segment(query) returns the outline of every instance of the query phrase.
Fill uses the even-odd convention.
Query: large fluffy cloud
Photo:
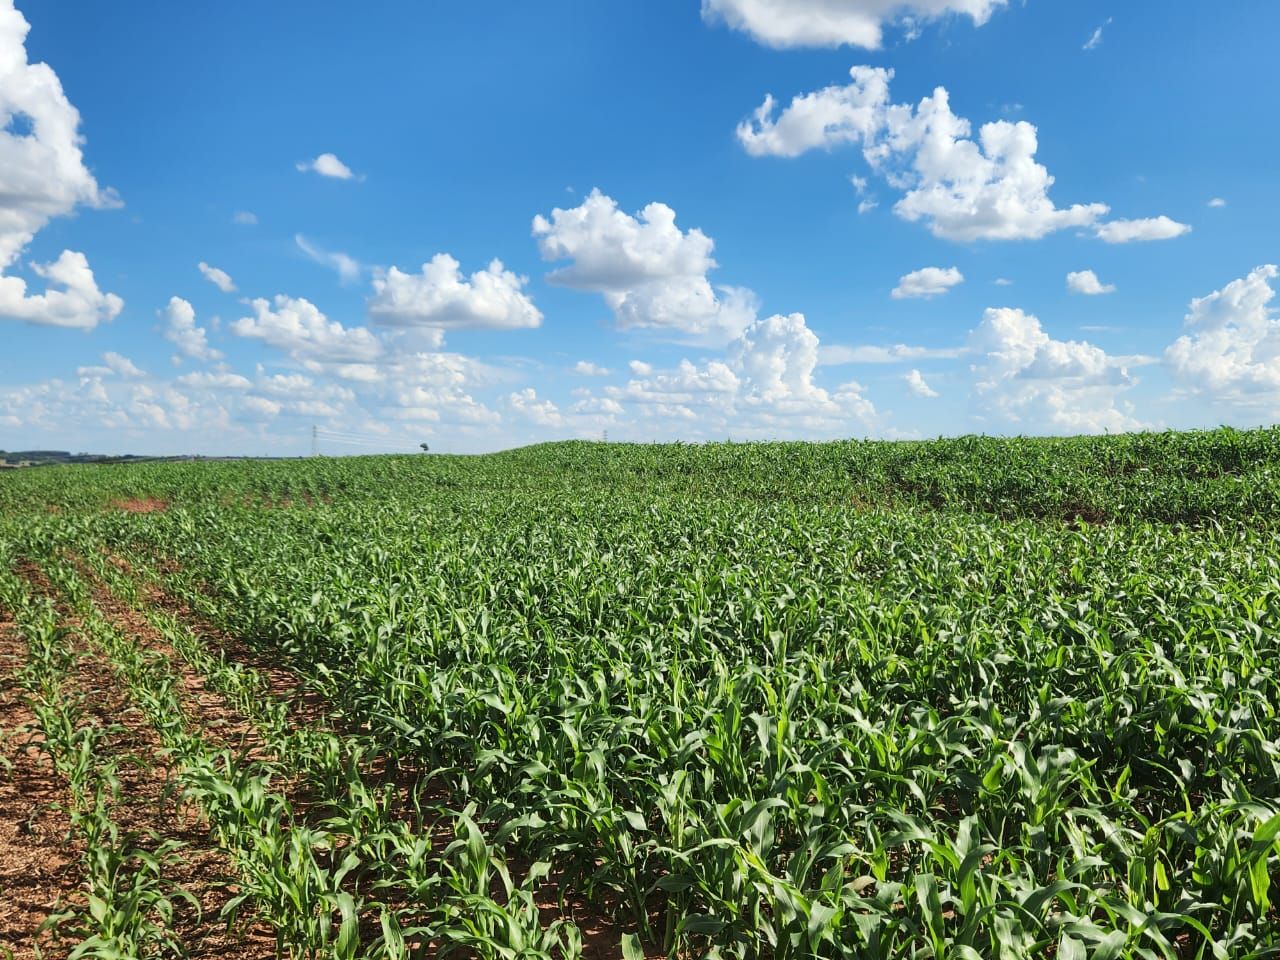
[[[277,295],[271,302],[261,297],[252,301],[254,315],[240,318],[231,324],[232,331],[239,336],[260,340],[289,354],[296,359],[335,363],[368,363],[380,357],[384,348],[380,340],[365,327],[345,327],[339,322],[328,319],[316,306],[306,299]]]
[[[780,111],[772,95],[767,95],[750,119],[738,124],[737,136],[744,149],[753,156],[795,157],[814,149],[830,149],[843,144],[867,144],[873,142],[885,127],[887,112],[891,104],[889,86],[894,73],[891,69],[855,65],[850,71],[852,82],[845,85],[831,85],[820,90],[795,96],[788,107]],[[857,178],[855,185],[861,194],[866,188],[865,179]]]
[[[1140,428],[1142,424],[1120,405],[1120,396],[1137,382],[1127,368],[1143,358],[1114,357],[1089,342],[1056,340],[1046,333],[1037,318],[1016,308],[988,308],[979,326],[970,334],[969,349],[979,357],[974,365],[975,393],[985,414],[1030,433],[1123,431]]]
[[[34,236],[50,219],[71,213],[77,206],[112,207],[120,202],[111,191],[101,189],[83,161],[78,112],[66,97],[56,74],[46,63],[29,64],[25,44],[29,25],[10,0],[0,0],[0,316],[39,324],[86,329],[117,316],[123,305],[117,296],[100,292],[84,255],[66,250],[52,263],[35,267],[35,273],[56,288],[41,294],[29,294],[23,279],[4,275]]]
[[[524,291],[528,279],[505,269],[501,261],[495,259],[484,269],[466,277],[461,273],[459,261],[442,252],[424,264],[418,273],[406,273],[393,266],[373,279],[374,295],[369,304],[369,314],[381,322],[399,325],[420,325],[446,329],[488,328],[497,329],[533,328],[541,324],[543,316]]]
[[[855,382],[830,391],[817,384],[813,377],[818,361],[819,342],[801,314],[772,316],[752,322],[728,347],[724,357],[699,364],[684,359],[673,369],[657,371],[645,363],[632,363],[633,376],[625,385],[606,387],[600,399],[586,391],[575,409],[620,416],[629,411],[644,421],[657,419],[684,423],[691,436],[712,437],[728,433],[750,436],[793,436],[799,434],[847,435],[872,428],[876,411]]]
[[[1272,284],[1280,273],[1276,265],[1267,264],[1256,268],[1249,274],[1204,297],[1192,300],[1184,322],[1190,332],[1180,337],[1166,350],[1165,361],[1177,380],[1194,391],[1217,400],[1250,404],[1264,401],[1273,405],[1280,390],[1280,323],[1269,306],[1276,295]]]
[[[83,253],[65,250],[54,263],[33,265],[33,270],[49,287],[42,293],[28,295],[26,282],[22,278],[0,274],[0,316],[42,325],[91,330],[100,322],[113,320],[123,308],[123,300],[114,294],[101,292]]]
[[[834,47],[844,45],[877,48],[881,46],[884,25],[901,20],[912,25],[919,21],[938,18],[951,13],[968,15],[977,24],[982,25],[1007,0],[703,0],[702,10],[705,20],[722,20],[731,27],[748,33],[761,43],[776,47],[796,47],[801,46]]]
[[[1037,127],[1025,121],[985,123],[974,137],[970,122],[952,112],[948,90],[939,87],[916,106],[892,103],[889,91],[893,70],[855,65],[850,72],[852,82],[797,96],[781,111],[771,95],[736,132],[742,145],[750,154],[794,157],[811,150],[858,144],[870,166],[903,194],[893,208],[900,218],[924,224],[935,236],[955,241],[1036,239],[1067,228],[1092,228],[1107,242],[1173,238],[1191,229],[1166,217],[1134,221],[1100,222],[1110,208],[1098,202],[1058,207],[1048,194],[1055,180],[1036,158],[1038,147]]]
[[[547,261],[572,261],[547,275],[550,282],[603,295],[621,328],[648,328],[662,330],[685,339],[720,344],[739,334],[756,318],[755,296],[743,288],[713,287],[706,275],[717,266],[712,256],[714,242],[698,228],[683,231],[676,223],[676,211],[663,203],[651,203],[634,216],[622,211],[614,200],[595,189],[577,208],[555,209],[549,217],[535,217],[532,230]]]

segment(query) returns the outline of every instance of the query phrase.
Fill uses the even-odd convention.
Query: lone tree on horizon
[[[429,443],[424,442],[419,445],[421,450],[425,453],[429,451]]]

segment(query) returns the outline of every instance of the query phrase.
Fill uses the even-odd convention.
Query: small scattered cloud
[[[257,225],[259,221],[257,215],[250,211],[236,211],[231,219],[234,224],[248,226]]]
[[[301,234],[296,234],[295,239],[296,246],[312,261],[335,271],[343,283],[353,282],[359,278],[362,268],[359,262],[347,254],[339,251],[328,251],[311,242]]]
[[[1207,205],[1211,208],[1223,208],[1227,206],[1227,201],[1220,197],[1215,197],[1208,201]]]
[[[903,376],[909,391],[914,395],[923,398],[937,398],[940,394],[929,385],[919,370],[913,369]]]
[[[356,175],[353,171],[334,154],[325,152],[310,160],[297,163],[295,168],[300,172],[313,172],[323,177],[342,180],[362,179]]]
[[[555,403],[538,397],[535,388],[530,387],[510,394],[505,402],[511,412],[537,426],[553,428],[565,426],[565,420]]]
[[[1067,289],[1073,293],[1092,296],[1113,293],[1116,289],[1115,284],[1102,284],[1093,270],[1085,270],[1067,273],[1066,282]]]
[[[954,267],[947,268],[927,267],[907,274],[901,277],[898,284],[891,292],[892,299],[928,299],[944,294],[964,281],[963,275],[959,269]]]
[[[588,360],[579,360],[573,368],[573,372],[582,376],[597,377],[608,376],[612,372],[607,368]]]
[[[103,356],[104,363],[118,376],[128,379],[141,379],[147,374],[130,359],[114,351],[108,351]]]
[[[1113,22],[1113,18],[1108,17],[1106,21],[1095,29],[1089,38],[1084,44],[1082,49],[1089,51],[1095,50],[1101,45],[1103,38],[1104,28]]]
[[[148,375],[130,359],[114,351],[108,351],[102,355],[102,365],[92,366],[82,366],[77,369],[77,376],[83,379],[87,378],[118,377],[124,379],[142,379]]]
[[[1153,218],[1113,220],[1099,225],[1095,228],[1097,237],[1110,244],[1121,244],[1133,242],[1146,242],[1173,239],[1191,232],[1191,226],[1175,221],[1164,215]]]
[[[202,275],[224,293],[232,293],[238,290],[232,279],[226,272],[201,260],[197,266]]]
[[[177,377],[175,382],[181,385],[201,389],[234,390],[248,390],[253,386],[245,376],[229,372],[217,372],[197,371]]]
[[[173,296],[159,315],[163,323],[162,334],[166,340],[175,345],[181,355],[188,358],[204,361],[221,360],[222,354],[209,346],[206,330],[196,323],[196,315],[193,306],[183,298]]]

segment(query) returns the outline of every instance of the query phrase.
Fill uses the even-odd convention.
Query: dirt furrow
[[[115,760],[122,801],[111,808],[111,817],[138,848],[151,849],[168,839],[183,843],[177,859],[164,871],[164,879],[191,894],[199,904],[198,912],[180,899],[175,900],[174,930],[193,958],[228,958],[232,960],[264,960],[275,957],[275,936],[265,924],[242,925],[230,933],[219,913],[235,893],[234,872],[226,854],[216,846],[196,811],[182,802],[175,771],[155,731],[106,661],[81,646],[78,660],[63,685],[67,696],[81,697],[89,720],[111,731],[106,741]],[[83,902],[79,847],[67,841],[68,817],[58,813],[57,832],[44,832],[45,842],[29,850],[23,835],[16,838],[20,856],[40,862],[27,901],[35,908],[15,918],[13,934],[16,939],[15,956],[38,956],[34,951],[34,932],[51,912],[47,905],[56,902]],[[38,792],[47,803],[67,803],[65,787],[31,740],[37,733],[28,735],[22,775],[16,769],[13,788],[22,796]],[[5,641],[10,646],[4,676],[8,686],[26,652],[15,630]],[[51,595],[50,584],[30,566],[22,571],[35,591]],[[12,719],[29,723],[32,715],[18,695]],[[78,642],[78,619],[66,618],[72,642]],[[62,955],[45,950],[44,958]]]
[[[83,905],[81,847],[67,841],[71,818],[57,806],[67,800],[64,786],[46,756],[39,750],[34,715],[25,702],[17,680],[25,655],[25,646],[13,622],[0,621],[0,952],[7,948],[17,960],[60,954],[54,932],[36,933],[47,918],[72,904]]]

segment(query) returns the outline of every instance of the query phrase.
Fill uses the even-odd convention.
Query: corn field
[[[5,693],[26,719],[5,732],[1,773],[20,794],[25,769],[56,778],[68,865],[38,927],[3,926],[10,956],[384,958],[1092,958],[1263,958],[1280,954],[1280,429],[1068,439],[982,439],[897,443],[658,445],[556,444],[483,457],[426,456],[52,468],[0,474],[0,615]],[[129,708],[100,717],[106,689]],[[143,797],[122,780],[163,784]]]

